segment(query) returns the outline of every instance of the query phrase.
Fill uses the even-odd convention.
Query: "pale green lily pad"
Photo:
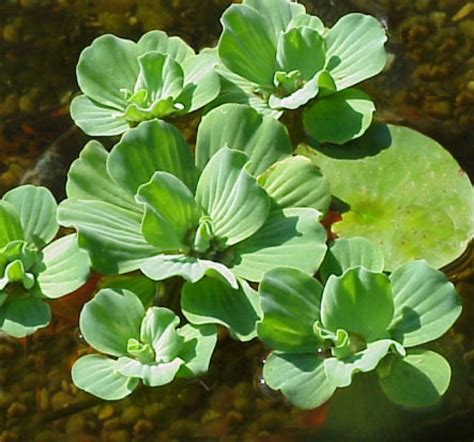
[[[350,206],[350,210],[343,214],[342,221],[333,225],[333,231],[341,237],[366,237],[380,246],[385,256],[385,270],[393,270],[405,262],[415,259],[425,259],[434,267],[442,267],[455,259],[463,252],[474,233],[474,208],[473,189],[468,177],[449,153],[433,140],[411,129],[390,125],[375,125],[360,139],[342,147],[333,146],[317,151],[301,146],[298,152],[311,158],[330,182],[331,190],[335,196]]]

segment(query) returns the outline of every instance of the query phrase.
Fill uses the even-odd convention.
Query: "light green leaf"
[[[24,239],[29,243],[41,247],[50,242],[57,234],[59,227],[56,217],[57,204],[55,198],[47,188],[38,186],[28,185],[24,185],[13,189],[6,193],[2,199],[10,203],[15,208],[20,219],[24,234]]]
[[[318,221],[320,213],[313,209],[305,208],[290,208],[281,210],[276,210],[271,213],[263,227],[251,237],[235,246],[232,271],[238,276],[250,281],[257,282],[263,278],[264,273],[276,267],[286,266],[298,269],[312,275],[318,270],[326,252],[326,233],[323,227]]]
[[[300,408],[307,409],[312,409],[321,406],[332,396],[336,389],[327,378],[324,366],[324,359],[314,354],[289,354],[272,352],[270,356],[267,358],[263,368],[263,375],[268,386],[275,390],[281,390],[284,396],[288,398],[291,403]]]
[[[184,361],[178,358],[174,359],[170,362],[162,363],[144,364],[136,360],[126,357],[121,357],[116,362],[114,367],[116,371],[125,376],[131,378],[136,378],[141,379],[146,386],[154,387],[166,385],[172,382]]]
[[[318,342],[313,331],[313,326],[320,318],[320,307],[323,288],[320,283],[311,276],[296,269],[280,267],[266,273],[259,287],[260,301],[263,317],[257,325],[258,338],[271,348],[284,352],[299,353],[315,353],[318,346]]]
[[[353,238],[338,238],[330,247],[321,266],[320,271],[323,281],[326,281],[332,274],[339,276],[349,269],[356,267],[361,267],[373,272],[382,272],[384,268],[384,257],[382,251],[378,245],[362,237],[355,237]]]
[[[79,325],[82,334],[87,343],[96,350],[103,353],[115,356],[122,356],[127,354],[127,344],[129,339],[139,339],[140,335],[140,326],[145,313],[144,307],[138,297],[133,293],[126,290],[112,289],[101,289],[93,299],[85,304],[81,312]]]
[[[235,276],[226,266],[218,262],[201,259],[192,256],[180,255],[172,255],[160,254],[145,261],[141,266],[141,271],[150,278],[157,281],[165,280],[173,276],[179,276],[192,283],[199,281],[206,275],[223,279],[232,287],[237,288],[238,284]]]
[[[404,356],[405,352],[404,348],[398,342],[387,339],[377,341],[367,344],[367,348],[353,355],[343,359],[338,359],[334,357],[325,359],[324,364],[327,377],[332,384],[338,388],[346,387],[351,384],[353,375],[359,372],[368,372],[373,370],[378,366],[380,361],[388,354],[391,349],[398,353],[399,355]]]
[[[298,18],[305,15],[305,8],[303,5],[293,1],[283,0],[244,0],[243,3],[253,8],[269,19],[269,22],[277,40],[281,33],[285,32],[290,25]]]
[[[251,236],[264,224],[270,209],[270,200],[264,190],[258,186],[255,180],[245,168],[248,158],[244,153],[234,150],[223,148],[214,155],[204,169],[198,183],[196,197],[198,203],[210,217],[213,224],[213,234],[228,246],[235,244]]]
[[[81,152],[79,158],[72,163],[68,173],[68,178],[66,186],[66,192],[69,198],[75,198],[83,200],[95,200],[109,203],[127,210],[135,211],[141,214],[142,210],[138,204],[134,201],[134,194],[123,190],[110,176],[107,171],[106,165],[108,156],[106,149],[98,141],[89,141]]]
[[[53,242],[43,250],[43,266],[37,279],[41,292],[49,298],[58,298],[74,291],[86,283],[89,276],[89,255],[84,251],[79,249],[77,242],[77,237],[75,234],[65,236]]]
[[[51,317],[51,312],[47,303],[39,298],[31,296],[22,298],[16,298],[9,295],[0,307],[0,330],[16,338],[22,338],[35,332],[40,329],[45,327],[49,324]]]
[[[177,177],[192,190],[195,184],[195,172],[191,150],[180,132],[172,125],[162,121],[155,121],[143,122],[137,127],[128,131],[110,153],[107,165],[107,169],[113,179],[124,189],[135,195],[140,186],[148,182],[156,171],[167,172]]]
[[[149,243],[154,245],[161,250],[178,250],[187,249],[187,243],[189,232],[197,228],[201,214],[190,190],[175,176],[165,172],[156,172],[148,183],[141,186],[138,191],[137,200],[145,205],[145,215],[142,225],[142,232],[144,237]]]
[[[214,278],[205,278],[195,283],[186,282],[183,288],[181,298],[181,308],[186,318],[194,325],[217,324],[222,325],[230,329],[231,333],[244,342],[253,339],[256,335],[256,323],[260,318],[258,295],[249,285],[242,281],[238,289],[233,289],[224,281]]]
[[[308,156],[320,167],[323,174],[329,181],[333,195],[350,206],[350,210],[343,214],[342,221],[334,224],[331,229],[340,237],[362,236],[378,244],[385,254],[385,270],[392,271],[404,263],[416,259],[426,259],[432,267],[441,267],[456,259],[465,249],[474,234],[474,195],[472,185],[468,177],[449,153],[433,140],[408,128],[394,126],[374,125],[362,138],[345,146],[331,146],[326,149],[320,148],[318,152],[302,148],[299,153]]]
[[[275,164],[258,177],[258,182],[273,199],[276,204],[281,208],[298,207],[306,207],[315,209],[323,213],[327,213],[331,200],[331,195],[328,181],[321,173],[319,169],[308,159],[302,156],[294,156],[283,160]]]
[[[393,289],[395,313],[389,329],[391,335],[406,347],[411,347],[429,342],[442,336],[450,328],[460,315],[462,309],[461,300],[454,286],[443,273],[430,267],[425,261],[416,261],[407,263],[394,271],[390,276]]]
[[[151,104],[158,100],[171,97],[175,98],[180,94],[183,88],[184,80],[184,73],[180,65],[174,59],[171,55],[164,54],[157,52],[149,52],[137,58],[141,69],[134,90],[136,93],[142,90],[147,90],[147,99]]]
[[[312,29],[316,31],[321,35],[325,32],[325,28],[324,24],[319,17],[310,15],[305,13],[305,14],[298,15],[293,18],[287,27],[290,29],[294,27],[296,28],[307,27]]]
[[[180,321],[178,317],[171,310],[164,308],[152,307],[147,310],[145,317],[141,323],[140,336],[140,341],[151,345],[155,352],[157,362],[168,362],[175,358],[183,347],[184,339],[178,333],[176,328]]]
[[[121,134],[125,132],[130,128],[129,124],[124,117],[121,112],[116,109],[106,106],[89,98],[85,95],[79,95],[72,100],[70,107],[70,114],[75,123],[82,131],[91,136],[113,136]]]
[[[220,149],[226,145],[232,149],[244,151],[248,156],[250,161],[248,169],[252,174],[257,175],[261,173],[274,163],[290,155],[292,148],[288,132],[284,125],[273,118],[261,115],[255,110],[247,106],[231,103],[222,106],[210,112],[203,118],[198,130],[196,153],[196,164],[199,169],[203,169],[213,155]]]
[[[8,202],[4,201],[0,201],[0,247],[6,246],[9,242],[17,240],[24,240],[24,234],[19,215],[16,209],[13,205]]]
[[[153,51],[169,55],[174,58],[177,62],[181,64],[188,58],[194,56],[194,50],[182,39],[176,36],[169,37],[164,31],[154,30],[143,35],[137,43],[138,53],[141,55]]]
[[[139,71],[136,44],[129,40],[119,38],[113,35],[108,34],[99,37],[89,46],[82,51],[77,67],[77,78],[81,91],[91,99],[98,102],[102,105],[121,111],[127,104],[123,90],[133,91]]]
[[[327,47],[326,66],[336,81],[338,90],[346,89],[376,75],[382,71],[386,62],[386,54],[384,46],[387,38],[384,28],[378,20],[371,16],[356,13],[343,16],[331,29],[325,38]]]
[[[219,56],[222,61],[231,71],[263,87],[273,88],[273,76],[275,68],[277,37],[273,28],[270,17],[247,5],[232,4],[224,13],[221,20],[224,29],[218,44]]]
[[[101,278],[99,284],[99,288],[125,289],[134,293],[139,297],[144,307],[147,308],[153,305],[158,295],[159,285],[154,281],[141,274],[127,274],[125,275],[115,275]]]
[[[451,375],[451,369],[449,363],[440,355],[432,351],[420,350],[416,350],[409,353],[406,357],[395,359],[389,367],[390,371],[379,376],[379,381],[381,386],[385,393],[392,402],[405,407],[416,408],[433,406],[439,401],[441,397],[447,390],[449,386]]]
[[[217,340],[217,328],[213,325],[209,325],[195,326],[190,324],[186,324],[177,331],[184,339],[184,349],[180,354],[180,358],[184,360],[185,364],[181,367],[177,375],[179,377],[196,377],[202,375],[208,371],[210,362]]]
[[[298,71],[300,75],[301,80],[307,81],[314,77],[316,73],[323,69],[325,62],[325,45],[324,40],[318,32],[308,27],[302,27],[300,28],[292,28],[279,37],[277,52],[277,65],[279,70],[286,72]]]
[[[58,219],[62,226],[73,227],[78,231],[79,237],[78,241],[80,247],[87,250],[90,256],[92,267],[103,274],[119,274],[137,270],[146,259],[160,252],[157,248],[147,243],[141,233],[141,223],[143,215],[105,202],[91,200],[87,201],[71,198],[60,204],[58,211]]]
[[[216,55],[209,51],[206,51],[187,59],[182,65],[184,72],[184,89],[180,96],[176,99],[176,102],[184,105],[184,111],[190,113],[205,106],[218,96],[220,88],[220,79],[215,69],[219,61]]]
[[[295,110],[305,105],[316,96],[319,92],[318,77],[314,77],[303,86],[287,96],[282,97],[272,94],[269,98],[268,104],[271,108],[276,109],[284,109]]]
[[[350,333],[361,335],[367,342],[371,342],[387,335],[387,329],[393,317],[394,309],[392,289],[388,277],[381,273],[375,273],[358,267],[348,270],[341,276],[330,276],[325,286],[321,306],[321,317],[323,326],[332,331],[343,329]]]
[[[375,108],[374,104],[368,95],[361,91],[356,89],[347,89],[347,90],[321,98],[315,101],[309,108],[305,110],[303,116],[305,132],[320,143],[324,143],[328,142],[338,144],[343,144],[351,140],[362,136],[371,124]]]
[[[100,355],[86,355],[77,360],[72,368],[72,380],[77,387],[93,395],[105,400],[119,400],[124,398],[132,393],[139,383],[138,379],[134,379],[126,377],[117,372],[115,368],[116,361]]]

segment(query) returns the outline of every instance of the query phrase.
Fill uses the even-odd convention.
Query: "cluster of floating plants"
[[[374,17],[349,13],[328,29],[318,17],[308,15],[302,5],[288,0],[245,0],[228,8],[222,17],[223,31],[217,47],[195,52],[182,40],[159,31],[148,32],[137,43],[110,35],[101,36],[83,51],[76,70],[82,94],[70,106],[74,122],[90,136],[121,136],[110,151],[97,141],[90,141],[69,170],[65,200],[58,205],[44,187],[22,186],[6,194],[0,204],[1,235],[0,330],[19,338],[47,325],[51,317],[47,301],[71,293],[86,282],[90,268],[103,275],[127,275],[128,283],[101,289],[83,308],[80,318],[81,335],[95,352],[81,357],[71,369],[75,386],[106,400],[117,400],[130,395],[140,382],[149,387],[163,386],[180,377],[197,377],[207,372],[217,341],[217,327],[225,327],[232,338],[243,342],[258,339],[271,350],[262,368],[265,382],[300,408],[314,408],[328,401],[337,388],[349,387],[353,378],[375,370],[382,389],[394,403],[410,407],[432,406],[448,390],[451,374],[449,363],[440,355],[421,346],[442,336],[461,314],[461,303],[454,287],[439,269],[459,256],[473,235],[472,185],[451,156],[437,143],[410,129],[373,123],[374,104],[365,93],[352,87],[382,72],[386,62],[384,28]],[[172,121],[200,109],[203,114],[194,146],[190,146]],[[307,140],[294,150],[287,129],[278,119],[289,111],[298,117]],[[143,280],[161,282],[157,298],[140,293]],[[77,231],[52,243],[60,226]]]

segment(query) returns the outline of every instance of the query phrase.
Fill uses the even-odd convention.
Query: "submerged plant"
[[[244,0],[242,4],[232,4],[222,16],[223,32],[219,40],[218,53],[224,67],[219,71],[224,78],[223,93],[231,99],[250,103],[260,110],[277,116],[286,110],[294,110],[307,105],[303,116],[306,132],[320,142],[331,142],[340,144],[362,135],[370,125],[375,108],[373,103],[365,93],[351,87],[380,73],[385,66],[386,56],[384,45],[387,39],[382,25],[373,17],[361,14],[350,14],[341,18],[331,29],[327,29],[319,18],[307,14],[303,5],[287,0]]]
[[[114,289],[103,289],[83,307],[80,319],[80,329],[85,341],[101,354],[86,355],[77,360],[72,369],[72,377],[76,386],[98,397],[108,400],[117,400],[129,396],[142,380],[144,385],[151,387],[163,386],[171,382],[176,378],[185,378],[199,376],[207,371],[210,359],[216,343],[216,329],[212,326],[193,326],[188,324],[178,328],[180,320],[170,309],[159,307],[150,307],[146,312],[141,300],[131,291]]]
[[[24,337],[48,325],[52,316],[47,301],[61,297],[74,291],[86,282],[89,274],[89,261],[87,253],[78,249],[76,235],[68,235],[52,242],[60,229],[56,219],[57,203],[47,188],[25,185],[7,192],[0,202],[0,329],[13,337]]]
[[[284,268],[274,269],[266,274],[260,286],[260,293],[263,318],[257,327],[259,338],[273,349],[264,366],[263,375],[269,386],[282,392],[293,404],[303,408],[314,408],[326,402],[338,388],[348,387],[356,373],[376,370],[380,385],[390,400],[406,407],[420,407],[434,405],[449,387],[451,372],[448,362],[439,354],[416,347],[440,337],[449,329],[461,313],[460,301],[453,286],[442,273],[429,267],[425,261],[408,262],[388,276],[380,272],[379,252],[365,240],[356,239],[344,242],[329,259],[326,270],[334,269],[336,273],[329,276],[324,288],[318,281],[295,269]]]
[[[79,85],[83,94],[73,100],[71,107],[71,115],[77,125],[89,135],[115,135],[123,133],[142,121],[165,118],[187,114],[203,107],[216,97],[220,87],[219,78],[214,71],[217,60],[213,54],[204,52],[198,55],[179,37],[169,37],[162,31],[152,31],[142,36],[137,43],[110,35],[100,36],[87,48],[82,52],[77,68],[77,76]]]

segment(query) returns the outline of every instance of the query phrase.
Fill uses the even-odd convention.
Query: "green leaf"
[[[378,245],[362,237],[356,237],[352,238],[338,238],[330,247],[321,266],[320,271],[323,281],[326,281],[331,275],[340,276],[348,269],[356,267],[361,267],[373,272],[382,272],[384,268],[384,257],[382,251]]]
[[[319,92],[319,88],[318,81],[320,77],[316,76],[309,81],[302,87],[291,93],[290,95],[282,97],[272,94],[269,98],[268,104],[271,108],[276,109],[284,109],[295,110],[305,105],[316,96]]]
[[[270,200],[264,190],[258,186],[255,180],[245,168],[248,158],[244,153],[226,148],[223,148],[216,153],[203,170],[197,186],[196,199],[198,203],[210,217],[213,224],[213,232],[216,238],[224,242],[228,246],[235,244],[251,236],[264,224],[270,209]]]
[[[315,101],[309,108],[305,110],[303,116],[305,132],[320,143],[324,143],[328,142],[338,144],[343,144],[351,140],[362,136],[371,124],[375,108],[374,104],[368,95],[361,91],[356,89],[347,89],[347,90],[321,98]]]
[[[311,276],[296,269],[280,267],[266,273],[259,287],[260,301],[263,317],[257,325],[258,338],[271,348],[284,352],[299,353],[315,353],[318,346],[318,341],[313,331],[313,326],[320,318],[320,308],[323,289],[320,283]]]
[[[192,190],[195,184],[195,172],[191,150],[180,132],[172,125],[162,121],[156,121],[142,122],[138,127],[128,131],[110,153],[107,165],[107,169],[113,179],[124,189],[132,194],[136,194],[140,186],[148,182],[156,171],[167,172],[177,177]]]
[[[292,404],[300,408],[307,409],[312,409],[321,406],[332,396],[336,389],[327,378],[324,366],[324,359],[314,354],[289,354],[273,352],[266,360],[263,369],[263,375],[268,386],[275,390],[280,390],[286,398],[287,397]]]
[[[77,78],[81,91],[91,99],[104,106],[108,106],[119,111],[123,110],[127,104],[123,90],[133,91],[139,71],[136,43],[108,34],[99,37],[88,47],[82,51],[77,67]]]
[[[196,164],[199,169],[203,169],[213,155],[220,149],[225,146],[245,152],[248,156],[250,162],[248,169],[250,173],[257,175],[261,173],[274,163],[292,154],[292,148],[288,132],[284,125],[273,118],[261,115],[255,110],[247,106],[231,103],[222,106],[210,112],[203,118],[198,130],[196,153]]]
[[[171,310],[160,307],[152,307],[147,310],[145,317],[141,323],[140,336],[140,341],[151,345],[155,352],[157,362],[168,362],[175,358],[179,353],[183,346],[184,340],[178,333],[176,328],[180,321],[178,317]]]
[[[277,39],[281,33],[285,32],[290,25],[297,19],[305,14],[305,8],[303,5],[293,1],[283,0],[244,0],[243,3],[260,12],[261,14],[269,19],[269,23]]]
[[[222,61],[230,70],[247,79],[263,87],[273,88],[273,76],[275,68],[277,38],[271,22],[271,18],[246,4],[242,5],[232,4],[224,13],[221,20],[224,29],[218,44],[219,56]]]
[[[75,234],[65,236],[53,242],[43,250],[43,267],[38,276],[37,281],[42,293],[49,298],[55,299],[75,291],[88,281],[89,273],[89,255],[84,251],[79,249],[77,242],[77,236]]]
[[[85,95],[79,95],[72,100],[70,107],[70,114],[75,123],[82,131],[91,136],[113,136],[121,134],[127,131],[130,127],[128,123],[121,113],[115,109],[104,105],[91,99]]]
[[[14,206],[8,202],[4,201],[0,201],[0,247],[2,248],[12,241],[19,240],[24,240],[24,234],[19,214]]]
[[[321,173],[319,169],[308,159],[302,156],[294,156],[283,160],[275,164],[258,177],[258,183],[265,189],[268,194],[280,208],[299,207],[306,207],[315,209],[323,213],[327,213],[331,200],[331,195],[328,181]]]
[[[58,219],[63,226],[73,227],[78,231],[80,247],[87,250],[90,256],[92,267],[103,274],[119,274],[137,270],[148,258],[157,254],[159,250],[145,241],[141,232],[142,215],[105,202],[91,200],[87,201],[72,198],[61,203],[58,210]]]
[[[320,18],[304,13],[306,14],[301,14],[294,17],[289,24],[288,27],[289,28],[297,27],[295,28],[307,27],[312,29],[316,31],[320,34],[323,34],[325,31],[325,27],[323,23]]]
[[[116,362],[114,367],[121,375],[128,377],[141,379],[146,386],[154,387],[166,385],[172,382],[184,361],[178,358],[174,359],[170,362],[164,363],[145,364],[133,359],[126,357],[121,357]]]
[[[343,16],[331,29],[325,38],[327,47],[326,66],[336,81],[338,90],[346,89],[376,75],[382,71],[386,63],[386,54],[384,45],[387,40],[384,28],[378,20],[371,16],[356,13]]]
[[[259,282],[263,277],[264,273],[276,267],[289,266],[303,271],[312,275],[318,270],[326,252],[326,233],[323,227],[318,221],[320,213],[313,209],[305,208],[291,208],[280,210],[276,210],[271,213],[263,227],[251,237],[235,246],[232,270],[236,275],[253,282]]]
[[[450,328],[460,315],[462,310],[461,301],[454,286],[443,273],[430,267],[425,261],[414,261],[406,264],[395,270],[390,277],[392,284],[394,297],[395,313],[389,329],[391,335],[406,347],[411,347],[429,342],[442,336]]]
[[[169,55],[174,58],[177,62],[181,64],[188,58],[194,56],[194,50],[182,39],[176,36],[169,37],[164,31],[153,30],[143,35],[137,43],[138,54],[145,54],[151,52],[157,52]]]
[[[140,327],[142,320],[145,315],[144,307],[138,297],[133,293],[126,290],[112,289],[101,289],[93,299],[85,304],[81,312],[80,319],[80,329],[85,341],[96,350],[103,353],[115,356],[122,356],[127,354],[127,344],[129,339],[139,339],[140,335]]]
[[[238,284],[235,276],[226,266],[218,262],[196,258],[197,257],[182,255],[172,255],[160,254],[145,261],[141,266],[141,271],[146,275],[155,281],[159,281],[167,279],[173,276],[179,276],[192,283],[199,281],[206,275],[224,279],[232,287],[237,288]]]
[[[187,324],[177,331],[184,339],[184,343],[183,350],[180,354],[180,358],[184,360],[185,364],[181,367],[177,375],[179,377],[196,377],[202,375],[208,371],[210,362],[217,340],[217,328],[213,325],[206,325],[198,326]]]
[[[86,355],[77,360],[72,368],[72,380],[77,387],[87,392],[104,400],[119,400],[124,398],[132,393],[140,381],[121,375],[115,368],[116,361],[100,355]]]
[[[111,177],[107,171],[106,165],[108,156],[106,149],[98,141],[90,141],[82,150],[79,158],[72,163],[68,173],[68,178],[66,186],[66,192],[69,198],[76,198],[82,200],[93,200],[110,203],[112,205],[142,214],[142,210],[138,204],[134,201],[134,193],[124,191]]]
[[[325,286],[321,306],[321,317],[323,326],[332,331],[343,329],[350,333],[361,335],[367,342],[371,342],[387,335],[387,329],[393,317],[394,311],[392,289],[388,277],[381,273],[374,273],[359,267],[347,270],[343,275],[338,277],[333,275],[329,278]]]
[[[220,79],[215,69],[219,61],[215,54],[209,51],[205,51],[196,56],[190,57],[184,62],[182,66],[184,71],[184,88],[181,94],[177,99],[177,103],[183,104],[185,112],[190,113],[205,106],[218,96],[220,88]]]
[[[59,227],[56,217],[57,204],[55,198],[47,188],[38,186],[28,185],[24,185],[11,190],[4,195],[3,199],[15,207],[16,211],[19,216],[24,233],[24,239],[29,243],[41,247],[50,242],[57,234]]]
[[[279,37],[277,52],[277,63],[278,69],[285,72],[298,71],[302,80],[307,81],[314,77],[316,73],[323,69],[325,62],[325,45],[324,40],[318,32],[308,27],[303,27],[299,28],[292,28]]]
[[[449,363],[440,355],[432,351],[420,350],[416,350],[409,353],[406,357],[395,359],[389,367],[389,374],[381,374],[379,377],[380,384],[385,393],[392,402],[405,407],[416,408],[433,406],[439,401],[441,397],[447,390],[449,386],[451,375],[451,369]]]
[[[369,372],[373,370],[378,366],[380,361],[388,354],[391,349],[398,353],[399,355],[404,356],[405,352],[404,348],[398,342],[387,339],[377,341],[367,344],[367,348],[353,355],[343,359],[338,359],[334,357],[325,359],[324,364],[327,377],[332,384],[338,388],[346,387],[351,384],[353,375],[359,372]]]
[[[141,274],[129,274],[125,275],[115,275],[101,278],[99,284],[99,288],[125,289],[134,293],[139,297],[144,307],[147,308],[153,305],[158,295],[158,291],[159,285],[154,281]]]
[[[186,282],[182,290],[181,307],[186,318],[194,325],[217,324],[222,325],[230,329],[231,333],[244,342],[253,339],[256,335],[256,323],[260,318],[258,295],[249,285],[242,281],[238,289],[233,289],[224,281],[214,278],[205,278],[195,283]]]
[[[34,333],[38,330],[45,327],[49,324],[51,317],[51,312],[48,304],[39,298],[31,296],[22,298],[16,298],[9,295],[0,307],[0,330],[16,338],[21,338]]]
[[[154,245],[161,250],[177,250],[188,249],[187,241],[189,232],[197,228],[199,223],[200,213],[193,195],[183,182],[171,174],[164,172],[156,172],[148,183],[141,186],[138,191],[137,200],[145,205],[145,215],[142,225],[142,232],[144,237],[149,243]]]
[[[134,90],[136,93],[144,89],[147,93],[147,99],[152,103],[158,100],[171,97],[175,98],[180,94],[183,88],[184,80],[184,73],[180,65],[174,59],[171,55],[164,54],[157,52],[149,52],[137,58],[140,66],[140,72]]]
[[[416,259],[426,259],[432,267],[441,267],[456,259],[465,249],[474,234],[474,203],[472,183],[449,153],[433,140],[408,128],[394,126],[374,125],[364,137],[343,147],[332,146],[318,151],[303,148],[298,152],[311,158],[329,181],[333,195],[350,206],[350,210],[343,214],[342,221],[333,225],[332,230],[340,237],[362,236],[378,244],[385,253],[385,270],[392,271],[404,263]]]

